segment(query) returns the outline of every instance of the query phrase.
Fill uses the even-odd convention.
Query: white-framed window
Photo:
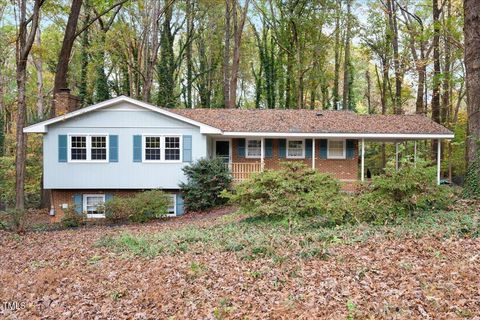
[[[287,140],[287,158],[305,158],[305,140],[291,139],[293,140]]]
[[[346,157],[346,140],[328,140],[327,157],[329,159],[345,159]]]
[[[246,142],[246,158],[261,158],[261,140],[259,139],[247,139]]]
[[[68,151],[69,155],[68,156],[69,162],[108,162],[108,135],[104,134],[70,134],[68,137],[68,142],[69,146]]]
[[[182,148],[182,141],[181,136],[177,135],[143,135],[143,162],[181,162],[182,156],[181,152]]]
[[[161,159],[161,137],[159,136],[146,136],[144,146],[145,144],[145,160],[148,161],[160,161]]]
[[[171,203],[167,210],[168,210],[167,216],[176,216],[176,200],[177,195],[175,194],[169,194],[169,195],[171,198]]]
[[[105,213],[103,207],[104,202],[105,204],[105,194],[84,194],[83,197],[83,212],[87,214],[87,218],[105,218]]]

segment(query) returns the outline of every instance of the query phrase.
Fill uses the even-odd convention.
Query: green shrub
[[[330,203],[339,197],[340,186],[338,181],[330,177],[330,176],[308,168],[305,164],[294,162],[287,162],[282,164],[282,170],[268,170],[252,176],[252,178],[237,185],[234,192],[224,192],[223,195],[233,203],[239,205],[242,212],[255,215],[264,216],[278,216],[287,217],[290,226],[293,219],[297,216],[316,214],[329,214],[331,207]]]
[[[229,188],[232,180],[232,178],[228,168],[222,160],[217,158],[218,159],[201,159],[194,163],[184,168],[183,170],[187,178],[187,182],[180,185],[184,194],[185,204],[186,211],[202,211],[225,203],[227,200],[219,195],[224,190]]]
[[[64,210],[64,215],[61,220],[61,224],[66,228],[74,228],[78,227],[83,224],[84,224],[85,216],[83,213],[78,213],[73,207],[69,207],[69,208]]]
[[[477,154],[474,162],[470,164],[468,168],[464,186],[463,193],[464,197],[471,198],[480,199],[480,141],[477,147]]]
[[[430,167],[423,163],[418,163],[416,167],[408,163],[404,163],[402,167],[397,171],[393,168],[387,168],[385,174],[373,177],[371,182],[362,186],[358,195],[351,199],[351,206],[350,211],[354,220],[361,222],[377,222],[382,223],[395,220],[399,217],[427,210],[439,210],[447,208],[455,200],[455,195],[452,188],[445,186],[438,186],[436,182],[436,168]]]
[[[107,220],[113,222],[127,221],[128,220],[135,222],[145,222],[163,217],[168,214],[168,209],[171,205],[171,197],[162,191],[158,190],[151,190],[139,193],[138,193],[133,197],[115,197],[111,200],[107,201],[104,206],[105,214]]]

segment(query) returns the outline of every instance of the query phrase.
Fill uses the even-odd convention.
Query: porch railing
[[[262,164],[259,162],[254,162],[250,163],[231,163],[229,164],[230,170],[232,174],[233,180],[233,182],[240,182],[249,178],[253,173],[257,173],[262,171]]]

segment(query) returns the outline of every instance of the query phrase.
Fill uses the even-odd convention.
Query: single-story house
[[[280,161],[300,161],[322,172],[329,173],[344,183],[347,189],[356,181],[365,178],[364,157],[365,141],[386,141],[391,142],[414,141],[425,139],[453,139],[453,133],[444,127],[421,115],[359,115],[351,111],[262,109],[164,109],[124,96],[117,97],[82,109],[72,110],[75,103],[67,92],[57,98],[56,108],[59,113],[57,117],[26,127],[24,133],[43,133],[44,188],[51,190],[52,215],[56,221],[63,216],[63,210],[74,204],[77,211],[84,211],[90,218],[103,217],[103,213],[96,209],[99,205],[112,197],[132,194],[141,190],[162,189],[171,194],[173,199],[170,215],[182,215],[184,205],[178,184],[185,179],[182,168],[195,160],[202,158],[220,157],[229,165],[235,182],[247,179],[252,172],[278,168]]]

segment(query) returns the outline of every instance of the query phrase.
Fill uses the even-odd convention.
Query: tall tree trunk
[[[233,58],[231,70],[231,75],[229,93],[230,95],[228,108],[235,108],[236,106],[237,87],[238,77],[238,73],[240,61],[240,50],[243,31],[249,4],[250,0],[246,0],[244,7],[241,13],[240,21],[238,21],[237,12],[237,6],[236,1],[234,1],[233,12],[234,36]]]
[[[88,54],[89,40],[89,32],[86,28],[81,37],[81,46],[80,50],[81,62],[80,78],[79,85],[79,97],[83,106],[92,102],[87,93],[87,82],[89,58]],[[90,19],[90,13],[89,2],[90,1],[86,0],[84,7],[84,14],[85,16],[82,24],[84,29],[88,23]]]
[[[175,35],[172,32],[172,28],[171,24],[173,12],[173,8],[170,6],[165,9],[165,13],[161,33],[160,56],[160,60],[158,65],[159,85],[158,105],[164,107],[171,108],[175,106],[174,89],[174,53],[173,48]]]
[[[393,53],[393,57],[395,77],[395,84],[394,107],[394,114],[402,114],[401,98],[402,82],[402,78],[400,62],[398,33],[397,12],[397,8],[395,0],[387,0],[388,9],[388,17],[392,43]]]
[[[350,51],[351,31],[351,4],[352,0],[347,0],[347,16],[346,20],[347,22],[345,38],[345,51],[344,66],[343,89],[343,109],[348,110],[352,108],[352,101],[350,101],[351,95],[351,55]]]
[[[448,125],[451,119],[450,114],[451,108],[450,104],[451,68],[451,46],[450,41],[448,38],[447,30],[450,30],[451,8],[451,1],[447,0],[446,12],[443,13],[445,28],[448,29],[444,31],[444,52],[443,75],[443,82],[442,86],[443,88],[441,112],[441,122],[446,125]]]
[[[480,161],[477,157],[480,155],[478,151],[480,136],[480,2],[477,0],[464,0],[464,14],[465,54],[467,101],[468,125],[467,156],[468,165],[473,165],[476,161]]]
[[[440,76],[441,72],[440,59],[440,26],[439,24],[440,10],[438,6],[438,0],[432,0],[432,8],[434,29],[433,42],[433,60],[434,64],[432,96],[431,106],[432,110],[432,119],[440,124]]]
[[[26,103],[27,61],[35,38],[39,20],[40,8],[43,3],[41,0],[35,0],[32,15],[29,19],[27,16],[27,0],[18,0],[19,12],[19,25],[16,42],[16,78],[18,94],[17,101],[16,136],[17,141],[16,150],[15,166],[16,170],[16,209],[25,209],[25,193],[24,186],[25,180],[26,136],[23,131],[26,121]],[[29,24],[31,24],[30,30],[28,30]]]
[[[230,41],[231,31],[230,33],[231,20],[232,8],[232,2],[237,0],[225,0],[225,28],[224,41],[223,64],[223,91],[224,107],[227,108],[230,106],[230,46]]]
[[[367,68],[367,70],[365,74],[367,85],[366,97],[367,99],[367,108],[368,114],[370,114],[372,113],[371,104],[371,79],[369,70]]]
[[[69,17],[67,23],[65,31],[62,46],[58,58],[58,62],[56,68],[54,83],[54,88],[53,92],[54,96],[53,102],[50,111],[50,116],[54,117],[56,113],[55,106],[55,94],[59,92],[62,89],[68,88],[68,69],[71,53],[76,36],[76,32],[79,15],[83,0],[72,0]]]
[[[145,55],[146,66],[145,71],[145,79],[143,89],[143,99],[146,103],[151,101],[151,89],[153,84],[153,80],[154,70],[157,63],[158,51],[160,46],[159,39],[159,23],[161,12],[161,1],[155,1],[150,3],[153,6],[149,20],[150,40],[146,46]],[[166,4],[167,6],[170,4]]]
[[[187,36],[186,53],[187,75],[187,87],[186,91],[187,96],[186,103],[187,108],[193,108],[192,101],[193,74],[193,61],[192,54],[193,56],[192,44],[194,28],[194,12],[193,14],[194,3],[192,3],[192,0],[186,0],[187,29]]]
[[[333,109],[337,109],[340,101],[339,92],[340,67],[340,20],[341,4],[341,0],[336,0],[335,17],[335,39],[334,52],[335,50],[334,73],[333,98]]]
[[[43,119],[45,111],[44,110],[44,99],[43,88],[44,84],[43,77],[43,60],[41,53],[36,56],[33,59],[37,75],[37,98],[36,102],[37,110],[37,119]],[[40,28],[37,28],[37,31],[35,43],[38,48],[42,47],[41,46],[41,33]]]

